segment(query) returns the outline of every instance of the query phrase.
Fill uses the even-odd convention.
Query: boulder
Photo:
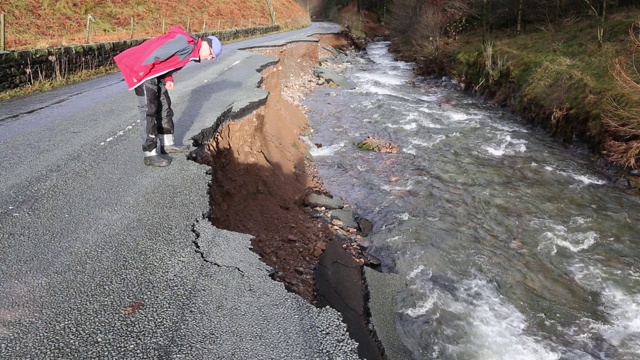
[[[371,136],[367,136],[365,139],[357,144],[357,147],[362,150],[374,151],[382,153],[390,153],[395,154],[399,152],[400,148],[398,144],[387,142],[383,140],[375,138]]]

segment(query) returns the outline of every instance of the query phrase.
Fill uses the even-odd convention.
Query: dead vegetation
[[[129,0],[85,1],[14,0],[0,2],[0,13],[5,13],[6,49],[41,48],[85,43],[87,38],[90,43],[150,37],[160,34],[177,24],[192,32],[200,32],[239,28],[278,23],[284,28],[293,28],[300,27],[311,22],[307,12],[296,0],[285,0],[273,1],[269,0],[245,1],[221,0],[213,2],[202,0],[194,0],[187,2],[177,2],[169,0],[137,1]]]
[[[610,70],[617,82],[617,87],[620,95],[609,97],[607,111],[602,117],[603,123],[608,133],[603,145],[604,149],[603,153],[607,160],[627,168],[639,169],[640,151],[640,73],[638,69],[639,62],[637,58],[640,53],[640,39],[638,33],[639,23],[636,23],[629,31],[631,42],[631,49],[630,53],[615,60]]]

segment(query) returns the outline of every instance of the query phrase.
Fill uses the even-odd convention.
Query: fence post
[[[206,20],[207,19],[203,20],[202,32],[203,34],[206,30]]]
[[[95,20],[92,14],[88,14],[87,17],[86,28],[86,32],[85,43],[87,43],[89,42],[90,30],[90,26],[91,22],[95,22]]]
[[[0,15],[0,51],[4,51],[5,49],[5,15],[6,14],[2,13]]]
[[[130,20],[130,24],[131,30],[130,35],[130,39],[133,39],[134,29],[134,17],[132,16]]]
[[[222,29],[221,28],[221,21],[219,18],[218,23],[218,30]]]
[[[166,33],[165,32],[165,20],[163,17],[162,22],[162,34]]]
[[[190,31],[190,18],[187,19],[187,23],[186,30],[187,32]]]
[[[276,15],[275,10],[273,6],[273,0],[266,0],[267,6],[271,20],[271,24],[276,24]]]

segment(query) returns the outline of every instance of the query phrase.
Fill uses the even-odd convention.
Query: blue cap
[[[212,50],[212,51],[215,56],[217,59],[222,52],[222,45],[220,41],[217,37],[213,36],[208,36],[208,37],[204,39],[209,45]]]

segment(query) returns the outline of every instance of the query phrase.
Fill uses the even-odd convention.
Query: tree
[[[605,21],[607,6],[610,2],[610,0],[583,0],[588,6],[592,14],[598,19],[597,28],[597,37],[599,45],[603,44],[604,31]]]
[[[465,0],[394,0],[391,6],[392,18],[391,26],[396,31],[402,35],[408,34],[417,39],[417,41],[426,40],[435,44],[439,43],[443,36],[454,35],[458,31],[457,27],[452,26],[466,17],[469,9]]]

